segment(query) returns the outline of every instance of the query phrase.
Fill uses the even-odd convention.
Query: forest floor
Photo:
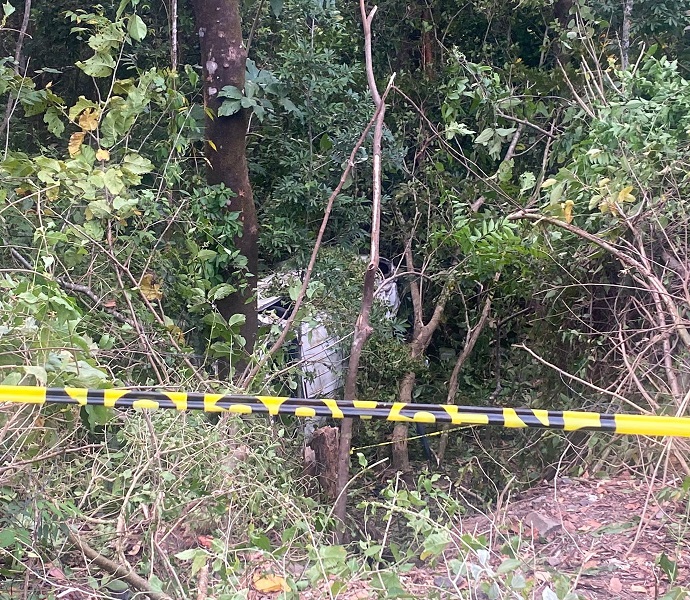
[[[542,600],[562,598],[569,591],[586,600],[621,599],[626,600],[659,599],[673,587],[690,586],[690,494],[682,489],[680,480],[667,485],[655,484],[626,474],[610,479],[562,477],[507,498],[494,513],[468,515],[458,518],[451,535],[455,542],[432,564],[420,563],[405,572],[397,572],[393,590],[382,573],[378,590],[373,584],[372,572],[362,568],[360,576],[337,582],[335,577],[298,592],[299,600],[359,600],[379,598],[406,598],[484,600],[490,598],[531,598]],[[303,580],[304,567],[256,550],[239,552],[237,584],[243,598],[250,600],[278,600],[286,597],[281,589],[288,579]],[[458,549],[469,536],[486,540],[485,562],[472,552],[460,557]],[[175,548],[161,548],[171,555],[183,548],[204,546],[208,540],[194,534],[180,534]],[[476,579],[470,580],[457,574],[458,559],[474,563]],[[48,569],[46,580],[64,586],[68,583],[59,568]],[[71,594],[62,594],[63,600],[85,600],[94,596],[71,587]],[[206,579],[195,598],[207,600],[208,572],[202,570],[197,577]],[[515,576],[524,581],[523,589],[515,593]],[[485,593],[491,582],[496,584],[492,594]],[[680,592],[673,599],[690,597]],[[669,575],[676,579],[672,586]]]
[[[613,479],[561,478],[531,489],[508,501],[496,513],[463,517],[457,526],[459,534],[483,535],[487,538],[491,551],[490,564],[495,569],[508,557],[504,553],[508,542],[520,540],[513,558],[519,559],[521,573],[532,586],[531,598],[557,598],[543,593],[547,587],[554,589],[554,573],[565,574],[570,582],[570,591],[587,600],[661,598],[671,587],[668,574],[675,569],[675,586],[687,586],[690,582],[690,520],[688,494],[677,488],[653,484],[624,474]],[[412,598],[489,598],[463,578],[453,577],[445,566],[451,557],[446,556],[440,567],[419,566],[400,576],[401,582]],[[376,598],[365,582],[352,582],[347,593],[338,598]],[[300,597],[306,599],[329,597],[325,590],[313,590]],[[510,597],[504,592],[497,597]]]

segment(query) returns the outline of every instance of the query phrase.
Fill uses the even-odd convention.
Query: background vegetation
[[[690,107],[689,58],[690,3],[685,0],[565,0],[388,2],[379,6],[374,22],[374,71],[382,89],[394,71],[383,139],[381,253],[393,261],[403,305],[393,320],[375,305],[372,337],[364,350],[358,384],[360,398],[393,402],[407,389],[415,402],[685,415],[690,401],[688,218]],[[244,315],[222,317],[217,305],[247,283],[247,261],[236,245],[242,215],[226,209],[233,190],[205,182],[204,111],[198,38],[190,5],[126,0],[91,5],[70,0],[2,4],[0,52],[0,384],[102,388],[120,386],[208,391],[234,390],[221,365],[254,365],[278,331],[262,328],[252,357],[245,354]],[[349,546],[332,545],[333,516],[301,469],[302,436],[298,422],[255,419],[209,422],[202,416],[3,406],[0,410],[0,598],[57,598],[71,581],[115,596],[117,573],[90,575],[74,550],[81,540],[115,563],[135,566],[151,596],[245,598],[247,583],[240,575],[247,554],[282,566],[289,594],[327,582],[332,597],[346,581],[366,580],[385,597],[401,597],[398,574],[417,560],[435,561],[451,546],[463,559],[451,564],[496,597],[531,597],[532,588],[517,581],[518,562],[489,570],[481,540],[455,537],[449,524],[471,506],[491,506],[509,486],[525,487],[556,474],[610,473],[621,467],[647,475],[690,474],[686,444],[537,431],[455,430],[428,438],[439,461],[429,473],[417,438],[409,440],[410,461],[387,468],[392,428],[383,422],[356,425]],[[248,56],[245,90],[226,90],[224,111],[248,113],[247,157],[259,225],[260,274],[304,269],[315,242],[325,206],[374,110],[366,88],[360,16],[354,5],[308,0],[257,0],[241,5]],[[334,205],[302,317],[325,316],[347,350],[358,310],[369,238],[372,170],[368,137]],[[253,393],[289,393],[300,376],[285,345],[244,388]],[[549,597],[567,598],[570,587],[555,574]],[[421,345],[419,323],[434,326]]]

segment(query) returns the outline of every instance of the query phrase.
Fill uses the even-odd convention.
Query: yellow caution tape
[[[225,412],[243,415],[251,414],[290,415],[301,417],[359,418],[429,424],[446,423],[465,426],[490,425],[512,428],[529,428],[605,431],[613,433],[635,435],[690,437],[690,417],[620,414],[610,414],[574,411],[553,411],[540,409],[487,407],[401,403],[387,403],[357,400],[350,402],[328,399],[312,399],[288,397],[193,393],[118,389],[91,390],[76,388],[46,388],[23,386],[0,386],[0,403],[15,403],[39,405],[54,403],[83,406],[94,405],[115,408],[193,410],[212,412]]]

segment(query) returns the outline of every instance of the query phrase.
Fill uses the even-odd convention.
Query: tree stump
[[[323,427],[314,431],[314,433],[309,445],[314,450],[314,471],[322,491],[328,501],[334,502],[337,496],[337,472],[339,445],[339,430],[335,427]]]

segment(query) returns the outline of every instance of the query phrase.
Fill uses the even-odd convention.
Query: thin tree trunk
[[[621,40],[621,61],[623,70],[627,70],[629,63],[629,57],[630,35],[632,11],[633,10],[634,0],[624,0],[623,7],[623,18]]]
[[[25,0],[24,7],[24,11],[17,41],[15,48],[14,61],[14,70],[15,74],[20,74],[21,70],[21,64],[23,61],[23,44],[26,37],[30,20],[30,16],[32,0]],[[17,101],[14,95],[9,94],[6,106],[5,116],[2,123],[0,123],[0,136],[8,129],[8,137],[5,145],[7,150],[9,138],[9,123]]]
[[[369,260],[364,279],[361,309],[356,322],[344,390],[344,401],[350,401],[356,399],[358,369],[363,348],[372,331],[369,320],[375,292],[375,279],[379,264],[379,249],[381,198],[381,150],[385,109],[385,105],[377,89],[373,68],[371,42],[371,24],[376,12],[376,6],[367,14],[364,0],[360,0],[360,10],[363,22],[366,71],[369,90],[378,112],[378,116],[375,123],[372,146],[373,162],[372,205],[372,217]],[[343,419],[341,424],[339,449],[337,487],[338,496],[334,508],[334,514],[339,521],[337,536],[340,543],[345,539],[345,521],[347,505],[347,495],[346,490],[349,479],[350,454],[353,426],[353,419]]]
[[[431,341],[433,335],[441,321],[450,292],[449,285],[445,285],[437,301],[432,315],[427,324],[424,323],[422,296],[419,281],[413,280],[410,285],[414,316],[413,337],[410,347],[410,354],[413,359],[423,356]],[[405,474],[409,473],[410,467],[407,443],[407,437],[408,427],[407,423],[401,422],[395,424],[392,439],[392,468]],[[399,401],[408,403],[412,401],[415,379],[414,372],[409,372],[402,379],[399,390]],[[414,266],[411,246],[412,234],[406,246],[405,257],[407,269],[410,274],[414,273]]]
[[[178,66],[178,0],[170,0],[170,26],[171,48],[171,70],[176,73]]]
[[[473,350],[488,320],[491,306],[491,295],[488,295],[486,299],[480,316],[475,326],[468,331],[465,345],[456,362],[449,381],[447,400],[447,404],[455,404],[455,397],[457,393],[459,374],[462,367]],[[437,457],[439,466],[443,462],[448,440],[448,424],[443,426],[443,432],[439,444],[439,448]]]
[[[248,173],[246,154],[246,133],[248,122],[248,113],[243,110],[231,116],[217,117],[222,102],[217,93],[225,86],[234,86],[242,91],[245,85],[246,53],[242,39],[239,0],[194,0],[193,5],[201,48],[201,60],[204,84],[206,156],[208,164],[207,178],[209,184],[225,184],[234,194],[227,202],[227,210],[240,212],[243,233],[234,239],[234,244],[247,261],[247,283],[236,292],[217,302],[218,311],[227,319],[235,314],[243,314],[246,320],[240,331],[246,342],[245,349],[248,355],[253,351],[257,328],[256,287],[258,263],[258,223]],[[228,279],[234,274],[227,273]]]
[[[401,472],[404,479],[412,470],[410,465],[407,440],[408,436],[408,424],[403,422],[397,422],[394,427],[392,437],[392,452],[391,463],[396,472]],[[416,377],[415,372],[408,372],[403,378],[400,385],[399,394],[399,398],[400,402],[411,403]]]

